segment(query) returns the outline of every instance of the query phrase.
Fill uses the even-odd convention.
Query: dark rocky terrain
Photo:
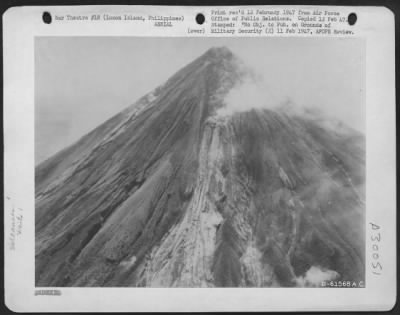
[[[218,109],[224,106],[224,97],[247,73],[237,58],[227,48],[213,48],[171,77],[167,82],[71,145],[36,167],[36,286],[142,286],[165,287],[239,287],[316,286],[321,279],[364,281],[364,218],[365,144],[364,136],[340,123],[327,120],[318,113],[294,110],[290,105],[269,109],[255,109],[226,116],[217,115]]]

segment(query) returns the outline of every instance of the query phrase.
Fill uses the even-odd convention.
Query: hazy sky
[[[358,130],[365,131],[365,74],[365,44],[361,39],[319,38],[167,38],[131,37],[38,37],[35,42],[35,163],[42,161],[79,138],[162,83],[177,71],[210,48],[216,46],[225,46],[229,48],[249,66],[262,75],[266,89],[278,99],[287,98],[300,105],[307,106],[318,106]]]

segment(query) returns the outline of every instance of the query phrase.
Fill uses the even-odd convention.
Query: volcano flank
[[[311,110],[298,110],[288,104],[271,108],[255,108],[223,115],[218,114],[226,105],[225,96],[251,74],[228,48],[211,49],[175,74],[163,84],[77,141],[40,164],[35,168],[35,225],[36,285],[70,287],[272,287],[321,286],[322,281],[335,280],[364,282],[365,136],[351,128]]]

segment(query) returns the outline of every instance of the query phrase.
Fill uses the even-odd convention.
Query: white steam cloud
[[[248,78],[232,88],[227,94],[224,99],[225,106],[221,108],[217,111],[217,115],[224,116],[231,115],[238,112],[244,112],[253,109],[270,109],[275,108],[284,103],[288,98],[278,95],[268,88],[267,84],[261,79]]]
[[[267,84],[261,74],[251,71],[243,80],[230,89],[223,99],[224,106],[217,110],[216,115],[222,117],[230,116],[236,113],[245,112],[254,109],[275,109],[279,108],[283,109],[287,112],[316,120],[327,129],[333,130],[337,133],[343,133],[347,134],[349,131],[348,126],[343,124],[343,120],[336,117],[328,110],[324,107],[311,106],[292,100],[292,98]]]
[[[333,270],[325,269],[321,269],[320,267],[316,266],[312,266],[305,274],[304,276],[299,277],[296,279],[299,286],[321,286],[322,282],[325,281],[329,281],[337,279],[339,277],[339,273]]]

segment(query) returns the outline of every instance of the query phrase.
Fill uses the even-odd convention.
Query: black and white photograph
[[[390,311],[397,302],[395,24],[394,13],[385,7],[343,6],[110,6],[38,6],[12,7],[3,14],[4,140],[4,300],[9,311],[47,313],[64,312],[317,312]]]
[[[362,38],[273,38],[91,37],[61,37],[37,36],[34,43],[35,151],[35,286],[40,287],[178,287],[186,288],[221,287],[310,287],[327,288],[340,282],[342,288],[365,288],[366,116],[365,99],[366,43]]]

